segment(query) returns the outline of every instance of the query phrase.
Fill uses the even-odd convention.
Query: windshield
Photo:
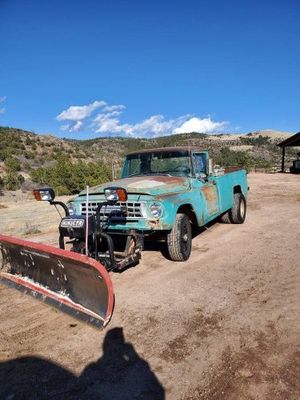
[[[125,160],[122,175],[123,178],[136,175],[163,174],[177,176],[191,176],[191,163],[188,151],[164,151],[160,152],[156,152],[128,155]]]

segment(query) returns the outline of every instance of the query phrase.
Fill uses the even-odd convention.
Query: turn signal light
[[[125,189],[123,188],[113,187],[109,187],[111,188],[107,188],[104,190],[107,201],[114,203],[119,201],[124,202],[127,200],[127,193]]]

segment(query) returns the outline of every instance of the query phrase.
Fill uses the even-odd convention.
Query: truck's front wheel
[[[176,216],[175,222],[171,231],[167,236],[167,243],[169,255],[172,261],[186,261],[189,257],[191,252],[192,242],[192,233],[191,224],[188,216],[182,213],[178,213]]]

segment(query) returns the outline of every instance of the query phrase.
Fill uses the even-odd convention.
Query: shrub
[[[0,161],[4,161],[10,157],[12,153],[12,150],[9,148],[3,148],[5,149],[0,149]]]
[[[25,226],[23,229],[23,233],[25,236],[35,234],[40,233],[42,232],[38,229],[37,225],[35,225],[29,222],[27,222],[26,221]]]
[[[33,181],[43,185],[47,185],[53,187],[58,194],[73,194],[77,193],[85,187],[86,185],[93,186],[100,184],[111,179],[111,169],[102,163],[85,163],[81,161],[76,163],[71,163],[68,157],[64,156],[60,156],[57,160],[54,166],[46,168],[41,167],[31,172],[31,177]]]
[[[6,169],[9,172],[16,172],[21,170],[21,166],[19,161],[17,159],[13,158],[6,158],[4,162]]]
[[[223,148],[218,155],[215,160],[216,164],[218,164],[225,167],[234,166],[244,167],[248,170],[251,170],[255,164],[253,158],[246,153],[247,152],[239,151],[233,151],[228,148]]]
[[[14,172],[11,172],[4,176],[3,183],[4,181],[4,187],[8,190],[16,190],[20,188],[22,184],[25,180],[23,176]]]

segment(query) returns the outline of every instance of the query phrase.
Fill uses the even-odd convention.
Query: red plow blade
[[[0,279],[2,283],[13,287],[53,306],[60,310],[99,328],[105,327],[113,314],[114,296],[111,280],[105,268],[95,260],[87,256],[41,244],[6,236],[0,234]]]

